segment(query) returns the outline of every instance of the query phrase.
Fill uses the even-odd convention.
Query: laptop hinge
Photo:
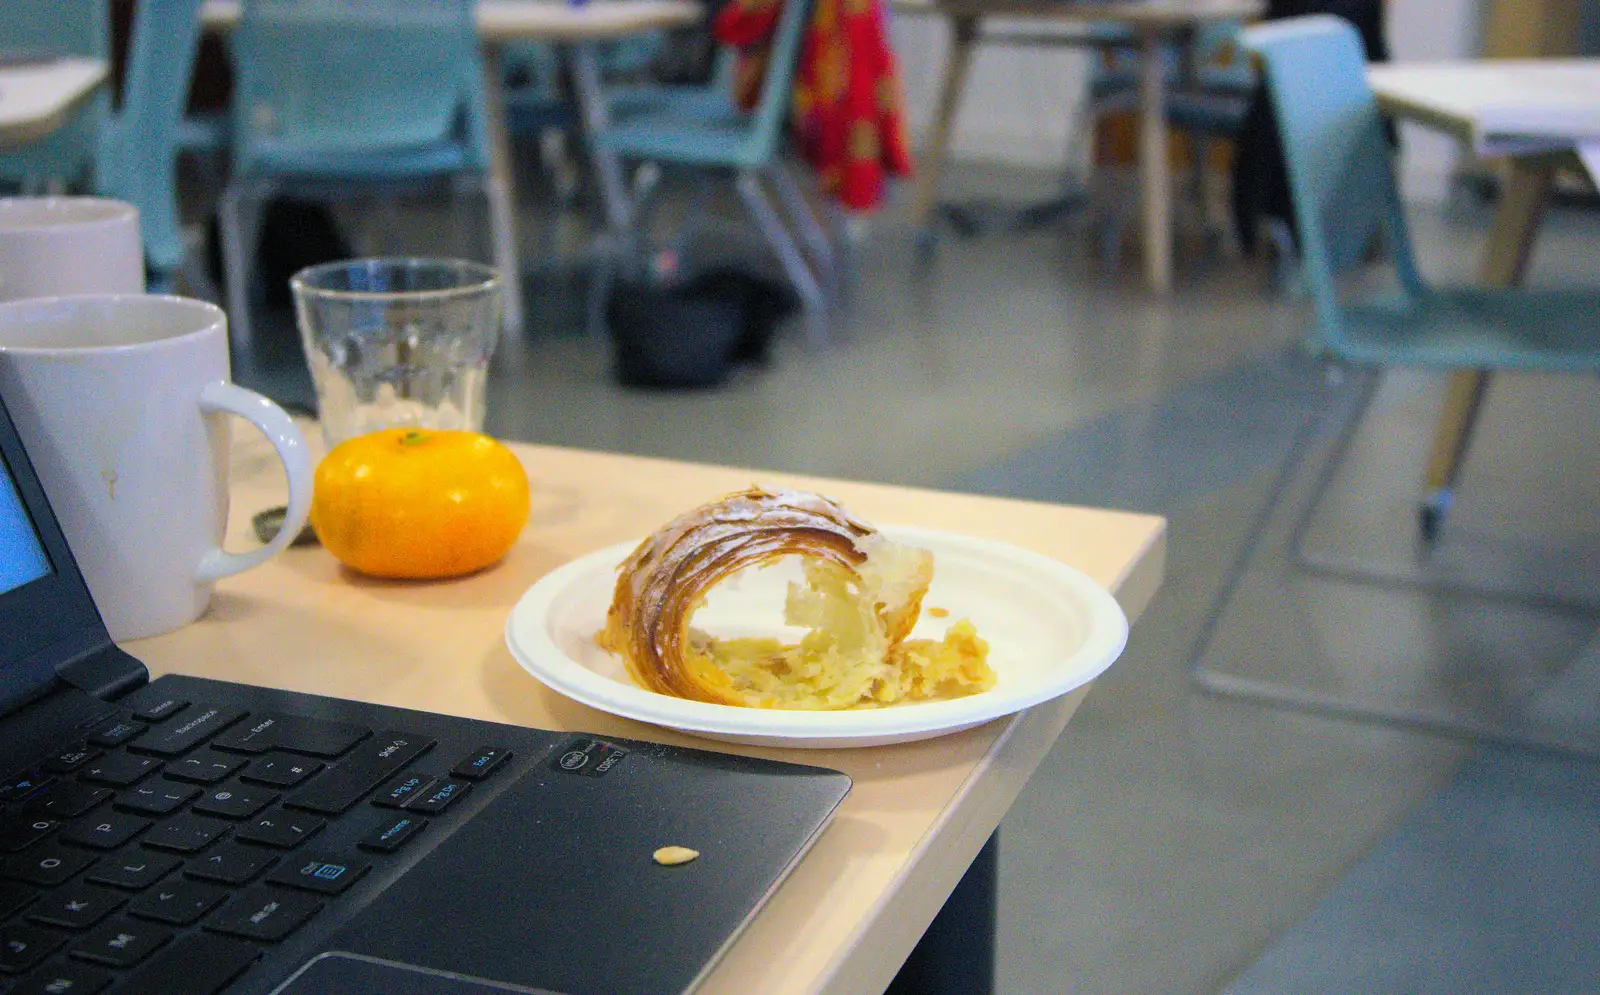
[[[140,661],[111,643],[105,643],[92,649],[76,655],[57,665],[57,675],[64,682],[101,700],[115,700],[148,682],[148,671]]]

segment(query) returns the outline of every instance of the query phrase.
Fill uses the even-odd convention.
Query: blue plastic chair
[[[76,55],[110,59],[108,0],[5,0],[0,9],[0,51],[20,57]],[[68,122],[41,143],[0,155],[0,182],[17,185],[29,192],[49,188],[85,188],[91,179],[99,132],[110,108],[110,94],[102,87]]]
[[[1367,80],[1364,51],[1357,32],[1343,19],[1322,15],[1274,22],[1244,31],[1243,44],[1263,59],[1269,96],[1278,120],[1306,278],[1315,311],[1309,343],[1329,360],[1367,370],[1361,400],[1355,405],[1289,538],[1290,557],[1308,568],[1300,545],[1326,485],[1334,477],[1379,381],[1371,372],[1395,365],[1440,370],[1506,370],[1591,373],[1600,369],[1600,292],[1565,290],[1493,290],[1474,287],[1435,288],[1425,284],[1415,264],[1380,114]],[[1214,629],[1328,414],[1328,397],[1305,421],[1248,540],[1243,544],[1197,644],[1192,664],[1201,660]],[[1335,276],[1368,261],[1375,238],[1380,238],[1397,278],[1395,290],[1378,296],[1341,295]],[[1299,707],[1318,707],[1301,693],[1246,685],[1235,678],[1215,679],[1196,669],[1195,678],[1215,691]],[[1418,511],[1425,537],[1438,528],[1447,507],[1429,495]],[[1348,579],[1396,580],[1380,571],[1341,567],[1334,572]],[[1390,713],[1382,718],[1416,726],[1433,723],[1429,717]]]
[[[193,293],[209,296],[213,293],[199,266],[187,266],[189,258],[179,220],[176,169],[178,151],[183,144],[184,116],[200,35],[199,10],[202,0],[141,0],[134,12],[120,107],[101,128],[96,158],[95,188],[99,194],[132,203],[138,208],[148,272],[154,289],[173,290],[172,279],[181,269]]]
[[[470,0],[244,0],[239,24],[231,39],[235,76],[233,123],[233,176],[222,198],[220,215],[230,315],[241,341],[249,338],[248,260],[256,241],[260,205],[282,190],[327,196],[357,188],[391,189],[451,176],[476,179],[488,201],[496,265],[504,275],[508,297],[521,293],[508,191],[492,178],[480,49]],[[520,301],[507,299],[507,331],[522,312]]]
[[[592,137],[597,145],[628,159],[733,175],[737,191],[769,246],[773,249],[806,309],[809,333],[815,341],[827,338],[826,319],[830,293],[823,288],[835,281],[834,254],[827,235],[780,156],[780,146],[790,104],[802,37],[811,7],[809,0],[785,0],[773,42],[756,108],[749,113],[695,101],[713,101],[717,86],[679,91],[683,102],[675,104],[670,96],[657,108],[623,116]],[[797,226],[813,260],[806,260],[783,218],[764,189],[763,179],[773,184],[793,225]],[[613,233],[619,245],[633,245],[633,232]]]
[[[653,114],[669,116],[678,119],[724,119],[735,112],[734,91],[737,57],[736,49],[720,45],[716,53],[712,79],[704,84],[672,84],[638,83],[610,88],[607,96],[613,120],[622,121],[642,115]]]

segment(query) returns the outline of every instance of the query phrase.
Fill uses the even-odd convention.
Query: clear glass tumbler
[[[476,263],[452,259],[379,258],[332,262],[301,270],[291,278],[298,324],[318,398],[320,424],[329,448],[350,437],[394,426],[480,431],[484,421],[487,368],[501,325],[502,281],[495,269]]]

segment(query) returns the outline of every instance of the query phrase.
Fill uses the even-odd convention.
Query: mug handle
[[[199,405],[205,413],[230,413],[248,420],[258,428],[274,446],[286,472],[289,497],[285,518],[276,536],[262,548],[241,555],[214,548],[202,558],[198,568],[199,580],[207,582],[238,573],[262,564],[287,546],[302,530],[310,511],[313,481],[309,451],[303,435],[284,411],[268,399],[252,391],[224,381],[215,381],[202,388]]]

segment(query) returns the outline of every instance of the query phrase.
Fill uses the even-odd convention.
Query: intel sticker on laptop
[[[599,777],[609,772],[627,755],[627,751],[613,744],[590,738],[577,738],[557,749],[552,757],[551,764],[555,769],[591,777]]]

